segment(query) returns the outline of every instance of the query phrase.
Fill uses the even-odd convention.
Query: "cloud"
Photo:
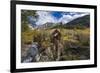
[[[46,23],[49,22],[53,23],[57,22],[56,18],[53,16],[52,15],[50,12],[46,11],[37,11],[36,13],[38,16],[38,21],[36,23],[37,25],[41,25]]]
[[[60,18],[57,18],[57,15],[54,15],[54,11],[52,15],[52,11],[36,11],[36,13],[38,16],[37,20],[36,25],[40,25],[44,24],[48,22],[53,23],[57,23],[62,22],[64,24],[69,22],[75,19],[89,14],[89,13],[75,12],[60,12],[60,14],[62,14]],[[57,13],[58,14],[56,11],[55,14]]]
[[[83,16],[88,15],[88,13],[79,13],[79,14],[75,12],[71,12],[69,13],[65,14],[67,13],[62,14],[62,16],[59,20],[59,22],[62,22],[64,24],[69,22],[75,19]]]
[[[62,22],[63,24],[68,22],[73,19],[71,15],[63,15],[59,20],[58,22]]]

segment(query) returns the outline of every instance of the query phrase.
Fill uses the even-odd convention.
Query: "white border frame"
[[[16,41],[16,69],[32,68],[49,67],[62,66],[66,66],[81,65],[85,65],[94,64],[94,9],[79,8],[62,7],[56,7],[52,6],[54,7],[50,6],[41,6],[37,5],[39,6],[31,5],[21,5],[17,4],[16,7],[16,38],[17,36]],[[30,10],[39,10],[54,11],[62,11],[67,12],[65,11],[69,12],[67,11],[72,12],[89,12],[90,14],[90,25],[91,23],[90,28],[90,40],[91,38],[90,43],[90,60],[81,60],[77,61],[79,60],[75,61],[76,60],[72,61],[67,61],[53,62],[41,62],[37,63],[39,62],[31,63],[21,63],[21,9]]]

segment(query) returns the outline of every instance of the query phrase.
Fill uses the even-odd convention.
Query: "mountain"
[[[49,22],[46,23],[42,25],[39,25],[38,28],[43,28],[41,29],[45,28],[49,28],[55,26],[53,25],[57,25],[56,24]]]
[[[69,28],[67,29],[74,28],[83,28],[90,27],[90,15],[85,15],[85,16],[77,18],[65,24],[64,24],[60,22],[61,23],[56,23],[48,22],[44,24],[40,25],[36,26],[38,25],[31,26],[34,28],[36,27],[41,29],[48,28]]]
[[[82,27],[90,27],[90,15],[85,15],[87,16],[80,17],[71,21],[66,24],[65,23],[66,27],[68,26],[72,27],[70,26],[75,27],[79,26]]]
[[[73,20],[65,24],[61,24],[60,22],[60,24],[53,27],[54,28],[69,28],[67,29],[72,28],[76,28],[74,27],[79,28],[85,28],[90,27],[90,15],[85,15],[87,16],[80,17]]]

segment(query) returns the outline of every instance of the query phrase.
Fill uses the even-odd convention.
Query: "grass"
[[[60,30],[61,34],[61,41],[60,41],[63,46],[63,54],[61,58],[61,60],[78,60],[85,59],[89,59],[89,52],[90,54],[89,49],[90,48],[86,48],[83,50],[84,45],[85,47],[89,47],[90,43],[90,30],[89,28],[81,29],[70,29],[60,28],[62,29],[57,29]],[[21,33],[21,40],[23,45],[32,44],[32,42],[36,42],[40,44],[38,45],[41,45],[41,49],[48,49],[46,48],[51,47],[52,49],[53,45],[51,42],[51,34],[53,29],[37,29],[35,30],[31,30],[24,32]],[[81,56],[85,56],[85,58],[81,58]],[[88,57],[86,56],[88,53]],[[23,49],[23,46],[22,47]]]

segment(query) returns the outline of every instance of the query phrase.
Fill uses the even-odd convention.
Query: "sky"
[[[89,15],[89,13],[77,12],[65,12],[51,11],[36,11],[36,15],[38,15],[37,19],[33,17],[30,17],[30,20],[32,24],[35,23],[37,25],[42,25],[46,23],[60,23],[65,24],[77,18],[87,15]]]

